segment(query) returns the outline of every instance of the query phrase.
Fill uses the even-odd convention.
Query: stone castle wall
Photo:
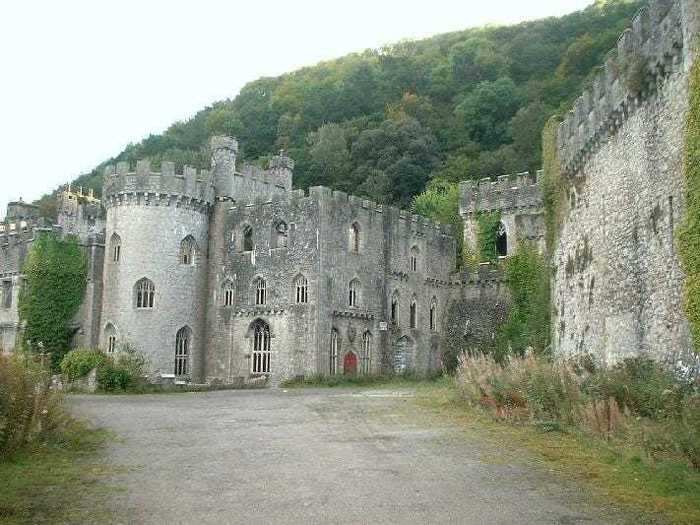
[[[684,0],[679,2],[654,1],[634,19],[633,28],[622,35],[616,53],[611,55],[590,89],[577,101],[574,111],[560,126],[558,137],[562,175],[571,183],[564,219],[553,260],[556,271],[553,281],[553,339],[556,350],[564,354],[590,352],[610,363],[641,352],[669,362],[692,360],[689,332],[682,305],[683,275],[674,243],[674,232],[685,213],[685,189],[682,171],[685,117],[688,109],[688,72],[696,53],[698,1]]]

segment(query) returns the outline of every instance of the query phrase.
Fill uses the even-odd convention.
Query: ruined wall
[[[621,36],[616,53],[611,54],[590,89],[577,101],[574,112],[561,124],[558,134],[558,154],[569,191],[560,235],[552,258],[557,271],[553,280],[553,339],[556,350],[563,353],[592,352],[608,363],[642,352],[670,362],[692,359],[688,326],[682,308],[683,275],[674,244],[674,231],[685,211],[682,165],[685,117],[688,109],[688,76],[697,35],[698,1],[690,0],[676,2],[656,0],[636,17],[632,28]]]

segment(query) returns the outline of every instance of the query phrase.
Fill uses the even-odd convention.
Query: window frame
[[[271,360],[272,355],[271,344],[271,330],[269,324],[261,319],[256,319],[251,326],[253,334],[250,369],[252,374],[259,375],[269,375],[272,373]]]
[[[176,332],[175,357],[175,361],[174,374],[176,378],[189,377],[190,373],[190,360],[192,344],[192,331],[188,326],[184,326]]]
[[[150,310],[154,308],[155,304],[155,292],[156,288],[154,282],[146,277],[143,277],[136,282],[135,287],[135,308],[141,310]]]

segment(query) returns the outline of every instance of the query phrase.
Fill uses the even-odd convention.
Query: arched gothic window
[[[229,307],[233,305],[234,297],[234,283],[228,279],[224,284],[222,289],[223,295],[223,304],[225,307]]]
[[[283,221],[278,221],[274,226],[272,231],[271,242],[271,248],[283,248],[288,246],[288,228],[287,224]]]
[[[338,332],[334,327],[331,332],[330,344],[329,353],[329,375],[336,375],[337,371],[338,364],[339,346],[339,339]]]
[[[261,319],[257,319],[252,325],[253,335],[253,349],[251,370],[253,374],[269,374],[271,371],[271,338],[269,325]]]
[[[188,376],[189,371],[189,361],[191,346],[191,341],[192,335],[189,327],[185,326],[178,331],[176,335],[175,362],[175,368],[174,372],[176,377]]]
[[[180,254],[179,259],[181,264],[186,265],[194,265],[197,252],[197,245],[195,239],[191,235],[187,235],[182,241],[180,247]]]
[[[417,326],[417,302],[415,298],[412,298],[410,306],[410,328],[416,328]]]
[[[308,303],[308,282],[305,276],[301,275],[298,275],[294,282],[295,302],[298,304],[304,304]]]
[[[359,224],[356,222],[350,226],[349,233],[349,250],[355,253],[359,253],[360,249],[360,231]]]
[[[398,326],[400,317],[400,299],[398,291],[395,291],[391,299],[391,305],[390,318],[392,323]]]
[[[435,331],[437,326],[437,301],[434,296],[431,301],[429,317],[429,327],[431,331]]]
[[[255,305],[265,305],[267,297],[266,282],[263,278],[258,278],[254,281],[255,297]]]
[[[360,367],[361,374],[365,375],[369,375],[371,371],[371,364],[372,342],[372,334],[368,331],[363,334],[362,343],[362,347]]]
[[[418,262],[419,252],[420,254],[418,247],[415,246],[411,248],[410,259],[410,269],[413,273],[418,271]]]
[[[108,323],[105,328],[104,333],[105,340],[106,346],[106,351],[108,354],[112,354],[116,352],[117,340],[117,335],[115,327],[112,323]]]
[[[505,226],[502,222],[499,224],[496,236],[496,256],[504,257],[508,255],[508,249],[507,234]]]
[[[136,308],[143,309],[149,309],[154,307],[155,287],[152,281],[146,278],[143,278],[137,282],[135,287],[136,303]]]
[[[355,279],[349,283],[348,291],[348,295],[349,301],[348,303],[350,307],[354,307],[358,306],[359,302],[359,294],[360,284],[359,280]]]
[[[246,225],[243,230],[243,251],[248,252],[253,251],[254,247],[253,238],[253,229],[250,225]]]
[[[121,251],[121,238],[117,233],[113,233],[111,237],[110,243],[112,258],[113,262],[117,263],[120,261]]]

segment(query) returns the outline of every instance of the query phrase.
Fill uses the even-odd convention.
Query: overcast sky
[[[234,97],[244,84],[261,76],[277,75],[322,60],[408,38],[416,38],[486,24],[504,24],[570,12],[588,6],[593,0],[504,0],[476,1],[434,0],[427,2],[364,0],[342,2],[302,0],[290,1],[172,1],[122,0],[60,1],[0,0],[0,18],[0,217],[4,216],[7,202],[22,197],[29,202],[120,152],[124,146],[168,127],[173,121],[186,119],[216,100]]]

